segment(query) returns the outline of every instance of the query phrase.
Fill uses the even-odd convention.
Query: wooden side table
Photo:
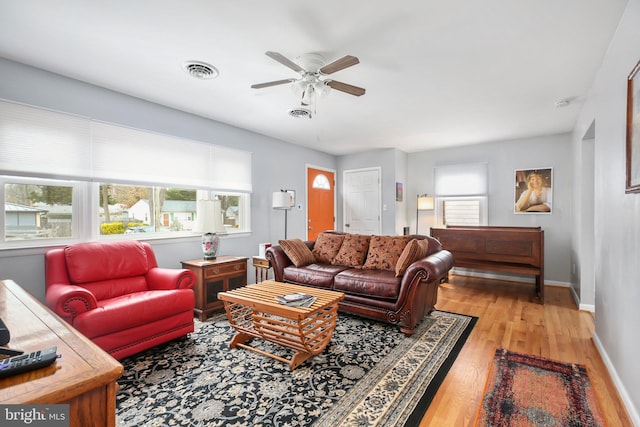
[[[257,256],[253,256],[252,260],[253,266],[255,270],[256,283],[259,283],[263,281],[268,279],[270,266],[270,262],[265,258]]]
[[[224,309],[224,303],[218,299],[218,292],[224,292],[247,285],[247,257],[227,256],[218,256],[213,260],[208,260],[200,259],[184,261],[181,262],[183,268],[193,271],[196,275],[196,283],[194,287],[195,297],[195,305],[194,312],[202,322],[213,312]]]
[[[124,366],[75,329],[12,280],[2,280],[0,284],[0,316],[11,333],[10,347],[22,350],[28,353],[54,346],[62,357],[50,366],[18,374],[0,379],[0,405],[43,404],[69,404],[67,426],[74,427],[94,426],[99,427],[116,427],[116,394],[118,389],[117,380],[121,375]],[[23,422],[15,421],[10,424],[23,424]]]

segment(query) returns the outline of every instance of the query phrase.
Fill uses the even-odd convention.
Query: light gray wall
[[[594,167],[595,195],[594,226],[595,313],[596,327],[594,339],[609,369],[636,426],[640,426],[640,370],[637,363],[640,346],[637,330],[640,319],[638,304],[640,300],[640,220],[640,194],[625,194],[626,86],[628,75],[640,59],[640,0],[629,0],[627,7],[582,109],[573,133],[572,142],[575,158],[582,157],[583,138],[591,124],[595,122],[595,140]],[[579,242],[574,242],[573,252],[580,256]]]
[[[282,142],[278,140],[94,86],[0,58],[0,98],[79,115],[118,124],[241,149],[253,152],[253,185],[251,214],[252,232],[238,236],[224,237],[221,242],[221,253],[251,257],[258,254],[258,244],[264,242],[276,242],[284,237],[284,213],[271,209],[271,193],[283,188],[296,190],[297,201],[306,201],[305,164],[310,163],[324,168],[336,169],[336,156]],[[12,279],[40,299],[44,301],[44,281],[43,248],[14,250],[0,249],[0,279]],[[181,260],[201,257],[199,237],[151,241],[160,265],[167,267],[178,267]],[[293,210],[288,213],[288,237],[306,237],[305,209]],[[253,268],[249,268],[249,282],[254,280]],[[188,164],[175,166],[189,168]]]
[[[571,143],[569,134],[562,134],[524,139],[498,142],[413,153],[409,154],[409,162],[408,173],[411,179],[407,190],[408,194],[434,193],[433,170],[436,166],[450,164],[478,163],[484,162],[488,163],[489,189],[488,224],[507,226],[541,226],[545,233],[545,282],[568,285],[570,281],[571,214],[572,178]],[[553,208],[551,214],[514,214],[515,188],[514,190],[515,169],[547,168],[553,167]],[[434,216],[425,211],[420,217],[420,234],[428,233],[428,227],[435,224]],[[412,200],[408,207],[415,212],[417,201]],[[410,222],[415,230],[415,217]]]
[[[402,150],[394,149],[395,163],[395,183],[403,183],[403,200],[395,202],[395,234],[399,235],[403,234],[403,228],[409,226],[408,216],[410,214],[407,208],[409,199],[416,198],[417,195],[407,193],[406,190],[408,179],[408,154]]]

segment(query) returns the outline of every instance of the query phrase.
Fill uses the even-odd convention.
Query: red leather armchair
[[[75,328],[118,360],[160,344],[188,334],[194,330],[193,315],[195,300],[193,289],[196,277],[190,270],[159,268],[151,246],[147,243],[135,241],[110,241],[81,243],[50,250],[45,253],[46,304]]]

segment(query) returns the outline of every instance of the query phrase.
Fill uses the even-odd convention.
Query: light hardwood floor
[[[545,304],[541,305],[533,300],[533,285],[479,278],[451,275],[449,282],[440,285],[436,309],[475,316],[479,320],[420,423],[420,427],[431,426],[473,426],[478,406],[482,398],[487,374],[496,348],[502,347],[514,351],[536,355],[570,363],[577,363],[585,365],[600,402],[601,408],[609,427],[633,425],[627,413],[608,372],[592,340],[594,321],[592,313],[578,311],[568,288],[549,286],[545,287]]]

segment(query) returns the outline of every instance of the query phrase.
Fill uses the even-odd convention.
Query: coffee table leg
[[[293,355],[293,356],[290,362],[289,361],[290,370],[293,370],[292,371],[305,361],[312,356],[312,354],[303,352],[298,352]]]
[[[250,335],[242,332],[238,332],[232,339],[229,345],[231,347],[229,348],[234,348],[239,344],[241,344],[251,339],[253,337]]]

